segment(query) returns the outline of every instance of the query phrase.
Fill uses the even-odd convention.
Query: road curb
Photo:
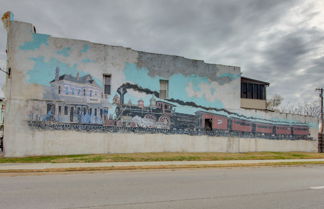
[[[302,161],[287,161],[255,162],[250,162],[242,163],[241,161],[236,163],[235,162],[225,163],[213,163],[195,162],[195,164],[186,163],[182,164],[178,162],[175,164],[159,164],[153,165],[155,164],[149,165],[127,165],[93,166],[94,164],[91,164],[92,166],[87,166],[83,164],[79,167],[77,166],[65,167],[67,166],[61,167],[57,166],[57,162],[55,167],[33,168],[34,167],[24,168],[20,168],[14,167],[9,169],[3,168],[0,164],[0,173],[34,173],[57,172],[64,172],[87,171],[103,171],[126,170],[143,170],[166,169],[175,169],[198,168],[218,168],[241,167],[248,167],[271,166],[292,166],[315,165],[324,165],[324,160],[312,159],[314,160]]]

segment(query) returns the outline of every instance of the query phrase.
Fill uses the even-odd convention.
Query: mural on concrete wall
[[[172,65],[174,56],[165,56],[163,60],[159,60],[162,55],[158,55],[139,52],[137,63],[124,62],[124,70],[114,72],[121,74],[119,78],[113,73],[99,78],[89,73],[94,71],[82,71],[77,68],[77,64],[69,65],[59,60],[57,56],[67,59],[75,51],[70,47],[62,47],[54,52],[56,57],[45,57],[41,55],[28,57],[35,64],[27,73],[27,82],[42,86],[43,92],[43,98],[29,100],[27,109],[28,123],[31,127],[45,129],[87,131],[117,132],[154,133],[223,136],[252,137],[275,139],[310,139],[310,125],[296,121],[273,120],[255,117],[250,117],[226,109],[230,101],[225,101],[224,94],[219,91],[231,91],[232,86],[227,84],[241,78],[239,73],[228,73],[218,69],[216,65],[211,65],[198,61],[181,58],[181,65]],[[20,50],[33,51],[49,45],[48,36],[34,33],[30,42],[26,42],[20,46]],[[160,80],[168,80],[168,93],[166,97],[161,97]],[[88,53],[90,47],[86,43],[77,55]],[[95,60],[83,57],[80,63],[87,64],[94,64]],[[113,79],[119,79],[116,86],[112,85]]]
[[[28,121],[30,126],[35,127],[56,129],[63,130],[67,129],[91,131],[124,132],[153,133],[179,134],[225,136],[229,135],[243,137],[260,137],[274,139],[310,139],[309,128],[307,124],[297,123],[281,123],[274,121],[249,117],[222,109],[202,106],[192,102],[188,102],[177,99],[159,99],[159,92],[148,89],[132,83],[127,82],[118,87],[110,102],[102,87],[88,74],[82,76],[78,73],[74,76],[70,74],[60,74],[60,68],[55,68],[55,75],[50,82],[50,87],[45,87],[44,100],[29,100],[29,108]],[[130,94],[135,92],[140,93],[146,97],[145,102],[143,98],[137,98]]]

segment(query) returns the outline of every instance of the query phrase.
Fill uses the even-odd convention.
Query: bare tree
[[[267,109],[269,110],[276,111],[284,113],[296,114],[310,116],[316,117],[320,118],[320,105],[318,101],[307,102],[301,103],[290,103],[282,104],[283,99],[284,98],[277,94],[270,98],[267,102]]]
[[[317,102],[310,102],[308,103],[304,102],[306,103],[291,104],[291,103],[280,107],[280,111],[286,113],[296,114],[303,115],[311,116],[316,117],[320,117],[320,104]]]
[[[266,102],[267,108],[269,110],[275,111],[279,111],[279,107],[283,100],[283,96],[282,98],[280,95],[276,94]]]

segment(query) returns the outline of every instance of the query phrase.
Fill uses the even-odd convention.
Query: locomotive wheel
[[[150,114],[146,114],[144,117],[145,119],[149,119],[153,121],[156,121],[156,117],[154,115]]]
[[[137,127],[137,124],[134,122],[129,122],[127,125],[127,127],[131,127],[132,128]]]
[[[170,117],[163,115],[164,116],[160,116],[158,120],[158,121],[164,125],[164,126],[169,127],[170,125]]]

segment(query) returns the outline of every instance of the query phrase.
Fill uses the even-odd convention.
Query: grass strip
[[[106,162],[137,162],[160,161],[206,161],[229,160],[268,160],[291,159],[324,159],[324,153],[291,152],[259,152],[237,153],[198,153],[176,152],[164,152],[162,153],[136,153],[114,154],[103,154],[81,155],[74,155],[52,156],[34,156],[18,158],[6,157],[0,157],[0,163],[83,163]]]

